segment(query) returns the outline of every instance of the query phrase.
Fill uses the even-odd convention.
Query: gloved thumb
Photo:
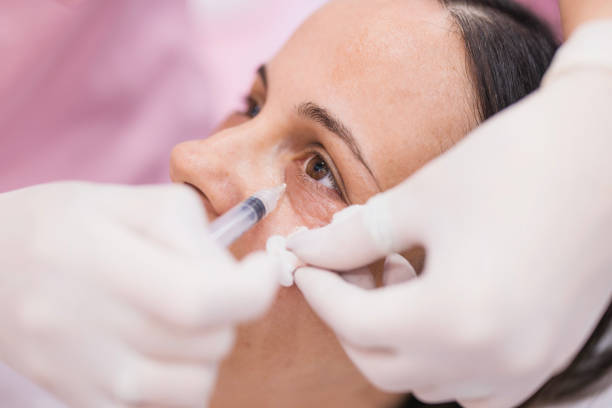
[[[288,238],[287,247],[299,258],[310,265],[338,271],[347,271],[369,264],[394,252],[400,252],[422,242],[422,228],[423,212],[419,210],[419,201],[411,191],[411,185],[404,182],[393,189],[372,197],[364,206],[351,206],[336,214],[332,223],[322,228],[296,233]]]
[[[363,331],[359,329],[366,318],[366,315],[371,315],[371,310],[378,310],[375,306],[370,303],[369,291],[365,290],[345,281],[342,277],[332,272],[309,267],[299,268],[295,273],[295,282],[313,311],[342,338],[366,342],[369,346],[369,341],[380,340],[367,338],[369,332],[374,335],[376,330]],[[369,305],[370,309],[364,306]]]
[[[250,255],[240,263],[239,270],[237,273],[228,275],[230,283],[228,288],[224,289],[225,294],[224,296],[227,300],[226,308],[230,309],[235,306],[240,309],[239,314],[236,315],[240,321],[246,321],[257,318],[264,314],[272,304],[279,286],[279,279],[281,275],[282,265],[278,259],[263,252],[258,252]]]
[[[373,290],[363,289],[345,281],[341,276],[335,273],[311,267],[302,267],[295,272],[295,282],[313,311],[343,340],[355,346],[370,347],[386,345],[393,339],[388,330],[377,330],[372,328],[383,327],[413,327],[418,331],[422,327],[423,315],[422,305],[428,305],[427,301],[431,298],[430,291],[424,290],[423,281],[417,280],[406,285],[397,285]]]

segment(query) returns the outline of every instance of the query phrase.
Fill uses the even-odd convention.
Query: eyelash
[[[344,201],[348,202],[343,192],[338,183],[331,166],[329,166],[328,162],[319,152],[311,152],[306,160],[304,160],[304,175],[312,180],[317,184],[322,186],[328,190],[332,190],[340,196]],[[323,178],[318,180],[307,174],[307,170],[309,163],[311,163],[313,159],[322,161],[329,172]],[[249,95],[250,96],[245,97],[246,108],[241,113],[250,118],[254,118],[261,112],[262,108],[255,98]],[[329,180],[329,185],[322,183],[321,180]]]

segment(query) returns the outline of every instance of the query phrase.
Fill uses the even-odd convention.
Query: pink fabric
[[[158,181],[166,178],[168,152],[176,142],[208,131],[211,125],[207,112],[211,101],[191,47],[187,16],[180,2],[172,0],[112,0],[83,2],[79,7],[69,8],[52,1],[3,0],[0,13],[4,19],[1,36],[3,68],[0,78],[0,191],[31,184],[60,179],[79,179],[114,182],[137,183]]]
[[[325,0],[264,0],[259,2],[245,1],[239,11],[222,16],[203,16],[199,22],[200,54],[209,75],[220,80],[211,85],[216,105],[213,117],[219,119],[240,104],[248,91],[254,78],[254,74],[259,65],[266,62],[275,54],[304,19],[327,1]]]
[[[256,66],[270,57],[305,16],[323,1],[304,2],[299,0],[246,2],[247,7],[219,16],[202,16],[196,21],[187,14],[183,0],[85,0],[77,7],[67,7],[53,1],[4,0],[0,6],[0,51],[3,56],[0,73],[0,192],[24,186],[61,179],[74,179],[126,183],[148,183],[168,181],[168,157],[172,146],[181,141],[206,136],[228,110],[237,108],[243,93],[247,90]],[[194,21],[200,29],[192,31]]]
[[[558,4],[558,0],[517,0],[518,2],[523,4],[527,6],[543,18],[547,20],[559,38],[562,38],[561,29],[561,21],[559,8]]]

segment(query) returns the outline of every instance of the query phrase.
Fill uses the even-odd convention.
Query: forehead
[[[325,106],[351,128],[384,189],[400,181],[461,136],[467,127],[471,87],[468,80],[463,43],[454,26],[447,11],[435,0],[335,0],[327,4],[302,25],[270,65],[272,92],[279,92],[285,103],[295,104],[310,100]]]

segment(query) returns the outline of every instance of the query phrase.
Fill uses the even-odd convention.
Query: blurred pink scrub
[[[561,21],[558,0],[516,0],[520,3],[531,8],[535,12],[547,20],[552,27],[555,33],[561,38]]]
[[[131,183],[153,182],[165,179],[165,170],[159,164],[166,159],[171,146],[182,138],[207,132],[211,123],[206,114],[210,100],[190,42],[187,16],[180,2],[159,0],[115,1],[84,1],[74,8],[52,1],[25,2],[20,0],[4,0],[0,9],[0,45],[4,61],[0,70],[0,135],[2,142],[0,153],[0,191],[60,179],[76,179]]]
[[[247,15],[241,15],[241,10],[226,10],[220,15],[190,16],[184,1],[164,0],[101,1],[86,0],[73,7],[54,1],[25,2],[21,0],[4,0],[0,6],[0,49],[3,57],[0,72],[0,191],[61,179],[72,179],[126,183],[168,182],[168,156],[172,146],[183,140],[205,137],[221,115],[231,108],[239,108],[236,91],[246,89],[240,75],[247,83],[258,63],[271,55],[304,16],[322,1],[296,8],[284,3],[271,24],[269,19],[257,18],[258,24],[252,24],[258,13],[272,7],[261,3]],[[258,47],[250,30],[267,45]],[[193,30],[196,23],[208,24],[209,28]]]

